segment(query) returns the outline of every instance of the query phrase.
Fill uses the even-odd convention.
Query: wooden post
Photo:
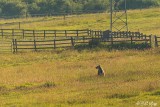
[[[146,37],[147,39],[146,35],[144,35],[145,39],[146,42]]]
[[[56,49],[56,40],[54,39],[53,43],[54,41],[54,49]]]
[[[22,31],[23,35],[22,33],[23,39],[25,38],[25,34],[24,29]]]
[[[159,37],[155,36],[155,47],[158,47],[159,46],[158,42],[158,38]]]
[[[12,48],[14,54],[15,52],[15,41],[16,40],[12,39]]]
[[[74,40],[72,36],[71,38],[71,44],[73,48],[74,46]]]
[[[90,34],[91,32],[91,36],[93,36],[93,30],[91,30]]]
[[[140,32],[138,32],[139,40],[141,37],[141,36]]]
[[[89,34],[89,30],[87,30],[87,36],[91,35]]]
[[[34,47],[35,51],[37,51],[36,44],[36,40],[34,38]]]
[[[154,40],[155,42],[154,46],[157,47],[158,47],[158,45],[157,36],[154,36]]]
[[[93,31],[89,30],[89,34],[91,37],[91,32]]]
[[[101,39],[103,36],[103,31],[101,31]]]
[[[67,37],[67,31],[65,29],[65,37]]]
[[[15,46],[16,50],[15,48],[16,52],[18,51],[17,44],[17,40],[15,38]]]
[[[77,29],[76,34],[77,32],[77,38],[79,34],[78,35],[79,31]]]
[[[150,47],[152,47],[152,38],[151,40],[152,35],[149,36]]]
[[[141,35],[141,39],[143,39],[143,33],[139,34]]]
[[[33,36],[35,40],[35,30],[33,30]]]
[[[131,32],[129,30],[128,35],[129,38],[131,36]]]
[[[46,37],[46,31],[44,29],[44,40]]]
[[[111,46],[113,46],[113,35],[111,34]],[[111,32],[112,33],[112,32]]]

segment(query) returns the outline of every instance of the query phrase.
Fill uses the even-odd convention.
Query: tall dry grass
[[[73,50],[59,51],[55,52],[46,52],[34,53],[34,52],[3,55],[0,56],[1,61],[0,62],[0,74],[1,72],[0,81],[0,97],[0,101],[2,106],[14,106],[12,105],[19,106],[72,106],[111,106],[118,107],[131,105],[131,107],[135,106],[136,101],[143,100],[152,100],[159,103],[157,95],[152,95],[156,90],[160,89],[160,85],[159,78],[160,74],[159,69],[160,69],[159,52],[158,50],[152,50],[140,51],[136,50],[116,51],[109,52],[105,50],[98,51],[92,50],[77,51]],[[95,66],[100,64],[106,72],[106,77],[98,77]]]

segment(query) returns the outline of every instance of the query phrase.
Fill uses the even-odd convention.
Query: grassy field
[[[38,106],[42,107],[47,106],[58,106],[67,107],[65,106],[94,107],[138,107],[137,102],[145,101],[157,103],[159,106],[160,102],[160,82],[159,78],[160,74],[160,54],[159,56],[160,49],[152,50],[140,51],[136,50],[116,51],[109,52],[103,49],[101,50],[84,50],[79,52],[75,50],[70,50],[66,51],[58,50],[55,52],[25,53],[0,55],[0,60],[1,58],[0,65],[0,106],[29,106],[33,107]],[[94,67],[100,63],[106,72],[106,77],[98,77],[96,68]]]
[[[0,106],[3,107],[64,107],[160,107],[160,50],[159,48],[143,50],[115,50],[109,51],[105,49],[97,48],[91,50],[85,49],[80,51],[71,49],[67,50],[59,49],[55,51],[37,52],[30,52],[13,54],[9,53],[4,54],[0,54]],[[56,20],[41,22],[36,22],[29,24],[21,25],[27,29],[83,29],[87,28],[104,30],[109,28],[109,20],[107,20],[106,14],[92,14],[88,15],[83,15],[80,17],[74,17],[63,20]],[[148,34],[160,34],[160,15],[159,13],[160,9],[156,8],[156,9],[137,10],[129,11],[129,26],[132,31],[137,31],[137,29]],[[106,77],[97,77],[97,71],[95,68],[99,63],[106,72]],[[4,23],[21,20],[26,21],[23,19],[13,19],[11,20],[1,20],[0,23]],[[38,18],[33,20],[39,20]]]
[[[43,30],[45,29],[49,29],[53,30],[53,29],[57,30],[61,30],[82,29],[87,29],[104,30],[109,29],[110,21],[109,17],[110,19],[109,13],[100,13],[96,14],[90,14],[74,16],[67,18],[65,19],[67,20],[63,20],[63,16],[61,17],[42,17],[36,18],[20,19],[16,19],[0,20],[1,25],[3,23],[20,22],[33,21],[33,23],[31,23],[21,24],[21,28],[26,29],[39,29]],[[128,26],[130,31],[139,31],[146,34],[153,34],[160,35],[160,8],[152,8],[154,9],[135,10],[129,10],[128,13]],[[18,25],[13,25],[15,26],[3,26],[0,28],[18,28]],[[117,23],[119,24],[121,22]],[[35,22],[38,21],[40,22]],[[120,25],[116,25],[118,26]]]

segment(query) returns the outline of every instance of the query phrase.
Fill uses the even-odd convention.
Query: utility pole
[[[128,31],[128,24],[127,9],[127,5],[126,0],[121,1],[122,0],[110,0],[110,31],[113,32],[111,31],[115,31],[119,32],[123,30],[124,31]],[[120,1],[123,2],[122,4],[124,4],[121,9],[119,7]]]

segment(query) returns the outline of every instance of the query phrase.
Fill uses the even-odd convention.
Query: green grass
[[[74,29],[89,29],[104,30],[109,29],[110,23],[110,18],[109,13],[100,13],[98,14],[92,14],[80,15],[67,18],[65,19],[67,20],[63,20],[63,16],[61,17],[43,17],[37,18],[19,19],[14,19],[4,20],[0,20],[0,23],[19,22],[29,21],[33,21],[33,23],[29,23],[23,24],[22,23],[21,28],[26,29],[40,29],[42,30],[47,29],[51,29],[51,30],[55,29],[59,30]],[[160,22],[160,8],[152,8],[154,9],[135,10],[128,10],[128,26],[130,31],[139,31],[145,34],[154,34],[159,35],[160,33],[160,26],[159,28]],[[16,28],[20,27],[17,25],[13,25],[15,26],[3,26],[0,28]],[[39,22],[35,22],[39,20],[41,21]],[[115,26],[119,26],[120,25],[115,25]],[[121,22],[117,23],[119,24]],[[60,18],[62,19],[59,19]]]
[[[0,106],[3,107],[70,107],[139,107],[144,105],[137,105],[137,102],[152,102],[157,103],[157,107],[160,105],[160,60],[160,48],[141,50],[114,50],[110,51],[100,47],[91,49],[77,50],[70,49],[68,50],[60,49],[52,51],[38,52],[30,52],[13,54],[9,53],[4,54],[0,54]],[[82,15],[79,17],[68,18],[67,20],[57,20],[42,22],[36,22],[29,24],[21,25],[26,29],[87,29],[85,28],[105,30],[109,28],[109,24],[108,15],[96,14],[92,14],[88,15]],[[129,26],[132,31],[137,31],[138,28],[142,32],[149,34],[159,34],[160,29],[159,26],[159,7],[154,9],[138,10],[129,11]],[[106,72],[106,77],[98,77],[95,67],[100,64]],[[13,19],[11,20],[1,20],[0,23],[4,23],[13,21],[26,20],[24,19]],[[30,20],[40,20],[38,19],[27,19]],[[11,28],[14,26],[8,26]]]

